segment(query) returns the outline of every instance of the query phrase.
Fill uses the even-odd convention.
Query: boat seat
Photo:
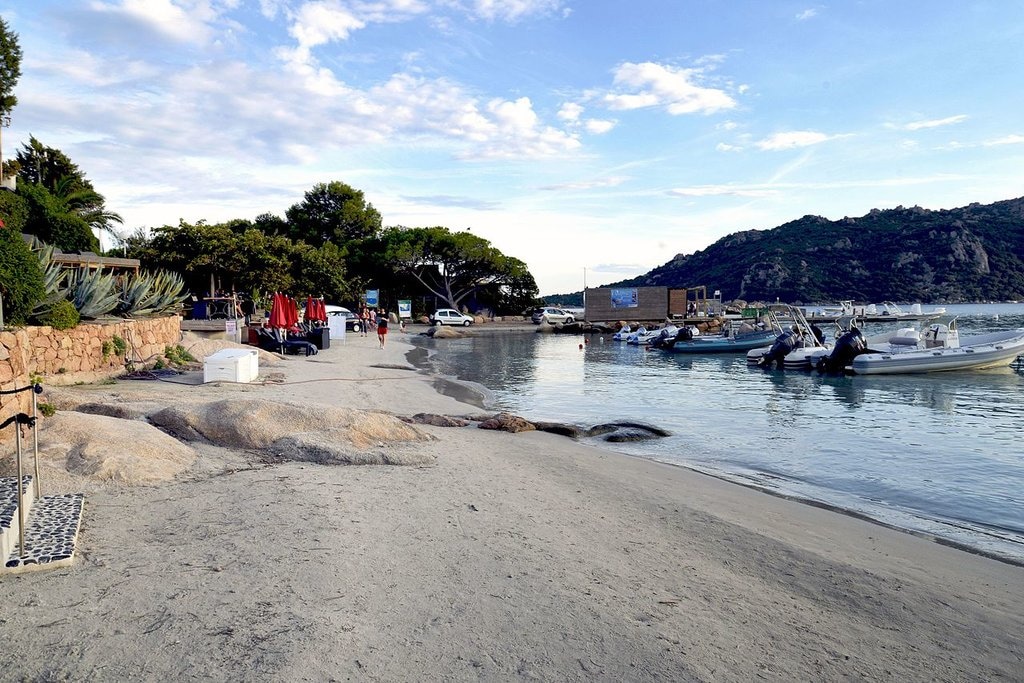
[[[910,328],[905,328],[897,331],[893,337],[889,341],[890,344],[896,346],[918,346],[920,339],[920,335],[917,330]]]

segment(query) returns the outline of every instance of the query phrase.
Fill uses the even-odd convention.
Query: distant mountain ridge
[[[986,205],[976,204],[948,210],[928,210],[918,207],[871,211],[864,216],[833,221],[810,215],[768,230],[748,230],[730,234],[701,251],[677,257],[641,276],[607,285],[688,287],[706,285],[709,294],[720,289],[723,300],[822,302],[852,299],[869,302],[894,301],[946,302],[1024,300],[1024,197]]]

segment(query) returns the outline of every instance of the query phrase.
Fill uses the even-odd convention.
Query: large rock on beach
[[[456,339],[466,336],[465,332],[460,329],[454,327],[441,325],[442,326],[434,326],[428,329],[426,333],[427,335],[436,339]]]
[[[113,417],[126,420],[147,420],[150,415],[164,409],[166,405],[162,403],[142,401],[134,401],[129,403],[98,403],[90,402],[80,403],[74,406],[73,410],[83,413]]]
[[[167,408],[151,416],[153,422],[186,441],[206,441],[222,447],[259,450],[280,450],[280,440],[310,433],[322,442],[346,443],[356,448],[369,448],[391,443],[428,441],[435,438],[389,414],[313,404],[279,402],[257,399],[232,399],[187,406],[178,406]],[[301,439],[295,443],[308,443]]]
[[[464,419],[448,416],[429,413],[419,413],[402,420],[414,424],[419,424],[443,427],[464,427],[468,425],[469,421]]]
[[[152,485],[170,480],[189,469],[197,457],[195,450],[143,421],[69,411],[60,411],[40,422],[40,466],[44,471],[41,476],[48,492],[76,490],[79,486],[71,480],[76,477],[95,482],[125,485]]]
[[[547,422],[534,422],[535,430],[552,433],[576,439],[580,438],[585,435],[585,431],[581,428],[575,425],[565,423]]]
[[[611,442],[627,442],[640,441],[670,436],[672,434],[666,430],[648,424],[633,422],[613,422],[596,425],[587,430],[586,436],[604,436],[604,440]]]
[[[483,421],[477,426],[482,429],[496,430],[514,433],[528,431],[532,431],[536,429],[534,424],[519,416],[508,413],[500,413],[490,418]]]
[[[425,465],[434,463],[436,458],[432,455],[404,444],[378,442],[375,446],[368,448],[355,448],[343,441],[336,441],[325,437],[324,433],[307,432],[287,436],[277,440],[265,450],[277,457],[286,460],[331,465]]]

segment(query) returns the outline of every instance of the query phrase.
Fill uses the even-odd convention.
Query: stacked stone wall
[[[153,362],[164,353],[166,347],[179,343],[181,318],[177,316],[163,317],[105,323],[83,323],[69,330],[57,330],[47,325],[0,331],[0,389],[5,391],[28,386],[34,378],[45,386],[95,382],[123,374],[126,364],[141,366]],[[20,412],[31,413],[31,391],[12,395],[0,395],[0,423]],[[0,431],[0,441],[13,440],[13,426]],[[115,336],[124,341],[126,349],[123,355],[115,352]]]

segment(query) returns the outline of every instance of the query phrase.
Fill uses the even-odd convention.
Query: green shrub
[[[181,345],[172,346],[166,346],[164,356],[171,365],[183,365],[197,362],[195,358]]]
[[[119,356],[121,356],[125,354],[127,350],[127,344],[125,340],[116,334],[112,339],[113,348],[115,353]]]
[[[37,407],[40,413],[45,417],[51,417],[56,413],[56,408],[53,404],[44,402],[42,403],[38,403]]]
[[[2,219],[7,229],[12,230],[19,234],[24,232],[28,214],[28,209],[25,199],[16,193],[7,191],[0,190],[0,219]]]
[[[0,228],[0,295],[3,299],[5,323],[19,325],[24,323],[37,302],[45,297],[44,275],[37,256],[22,238],[20,232],[7,228]]]
[[[45,324],[49,325],[58,330],[66,330],[76,327],[80,321],[80,316],[78,311],[70,301],[64,300],[60,300],[55,303],[49,311],[41,319]]]
[[[101,349],[103,358],[106,359],[113,353],[114,347],[111,341],[106,340],[102,342]]]

